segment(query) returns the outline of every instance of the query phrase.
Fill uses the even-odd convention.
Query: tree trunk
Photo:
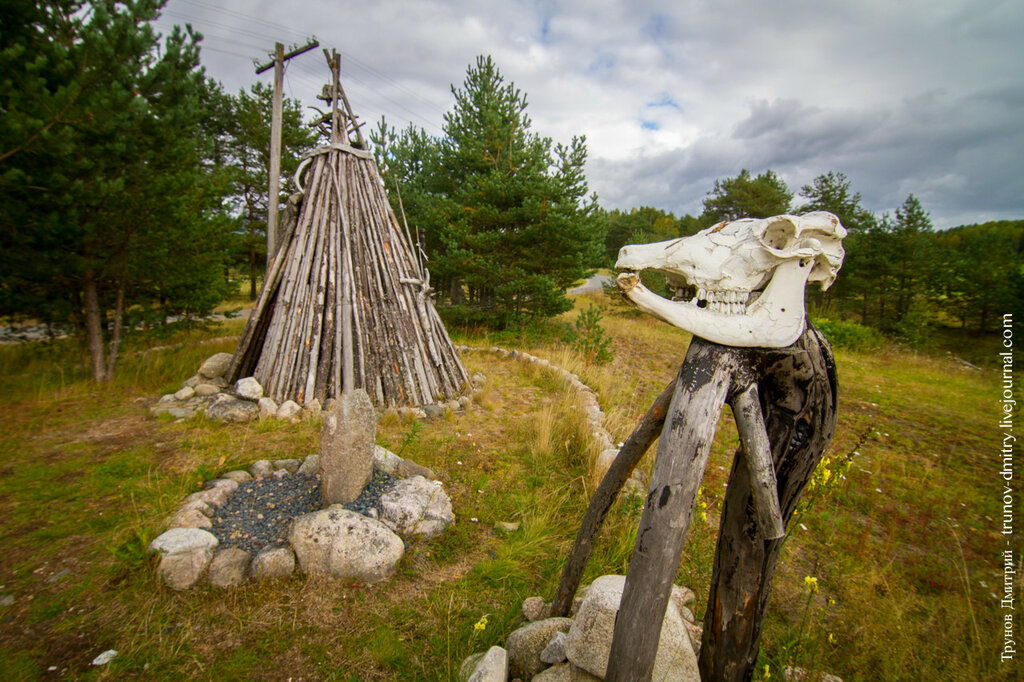
[[[109,380],[113,378],[115,368],[118,357],[121,334],[127,275],[127,251],[122,255],[121,271],[116,296],[115,311],[111,341],[106,370],[106,379]]]
[[[102,316],[99,300],[96,274],[91,270],[87,270],[83,277],[83,295],[85,312],[87,340],[94,380],[98,382],[103,382],[107,380],[104,353],[104,348]]]

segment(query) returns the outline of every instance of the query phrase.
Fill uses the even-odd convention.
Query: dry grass
[[[415,425],[396,416],[381,419],[377,441],[437,471],[453,499],[458,523],[440,539],[411,546],[395,580],[377,587],[298,575],[284,581],[220,591],[205,587],[180,595],[161,586],[143,549],[176,504],[204,478],[257,459],[302,456],[317,449],[318,423],[234,426],[152,419],[145,408],[156,396],[175,387],[213,351],[232,351],[237,322],[221,329],[135,344],[126,354],[118,381],[100,391],[89,382],[73,348],[0,348],[0,593],[16,599],[0,611],[0,679],[35,679],[55,673],[71,679],[169,678],[395,680],[451,680],[464,656],[502,642],[520,622],[519,605],[527,595],[551,595],[589,496],[589,449],[577,400],[548,371],[486,353],[466,355],[468,369],[488,375],[485,390],[469,412]],[[763,639],[762,661],[774,670],[789,662],[837,673],[847,680],[1009,680],[1014,672],[998,665],[999,610],[989,595],[1000,582],[997,496],[989,458],[995,433],[985,415],[995,393],[994,373],[968,373],[950,361],[886,348],[872,354],[837,352],[842,388],[840,426],[828,456],[836,463],[855,450],[852,464],[808,496],[780,563]],[[523,349],[573,371],[597,391],[613,439],[622,440],[677,370],[690,338],[683,333],[618,307],[606,309],[603,325],[613,338],[614,361],[589,366],[554,337],[520,337]],[[718,515],[737,436],[727,409],[715,440],[702,491],[709,520],[692,524],[678,580],[699,593],[694,611],[701,617],[711,569]],[[626,570],[641,501],[624,499],[611,512],[584,579]],[[93,656],[111,647],[121,654],[102,671],[89,666]],[[818,577],[821,590],[805,612],[807,574]],[[519,521],[521,530],[506,536],[493,531],[496,521]],[[486,348],[492,339],[480,334],[459,340]],[[487,613],[487,630],[475,634],[472,625]]]

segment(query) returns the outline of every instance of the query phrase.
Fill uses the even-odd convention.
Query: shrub
[[[592,303],[585,309],[581,310],[575,322],[575,329],[570,329],[567,334],[567,341],[571,347],[582,355],[588,365],[595,363],[601,364],[609,362],[614,356],[614,352],[609,347],[612,340],[605,335],[605,331],[599,323],[603,316],[600,308]]]
[[[850,321],[821,319],[814,321],[815,326],[820,330],[832,345],[847,348],[853,350],[868,350],[880,347],[884,339],[879,330]]]

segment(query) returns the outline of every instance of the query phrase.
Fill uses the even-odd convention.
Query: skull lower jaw
[[[732,300],[714,301],[722,293],[700,289],[690,300],[668,300],[655,294],[642,285],[635,273],[622,273],[617,283],[627,298],[640,309],[684,330],[713,342],[738,347],[785,347],[795,342],[803,332],[805,323],[804,289],[810,268],[807,263],[795,260],[780,264],[763,292],[748,292],[746,302],[734,299],[743,297],[739,292],[723,296]],[[685,297],[689,292],[682,292]]]

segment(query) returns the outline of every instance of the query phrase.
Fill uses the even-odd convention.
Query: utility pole
[[[267,221],[267,261],[268,265],[276,253],[277,246],[277,234],[281,143],[283,80],[284,62],[319,46],[319,42],[314,38],[305,45],[285,53],[283,44],[278,41],[275,45],[275,50],[271,61],[257,67],[256,74],[261,74],[274,67],[274,85],[272,103],[272,120],[270,150],[268,210]]]

